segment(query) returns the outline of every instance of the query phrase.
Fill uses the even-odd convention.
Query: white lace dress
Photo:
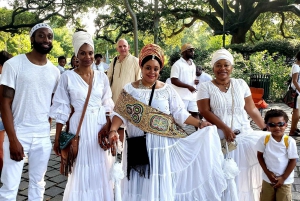
[[[110,160],[107,152],[103,151],[98,144],[98,133],[106,122],[105,112],[111,112],[114,106],[111,96],[111,92],[106,74],[99,71],[94,71],[93,87],[84,119],[81,127],[80,134],[79,152],[71,174],[69,175],[63,198],[64,201],[114,201],[112,187],[109,181],[109,176]],[[70,104],[74,107],[75,111],[70,120],[70,132],[75,134],[79,123],[88,90],[88,85],[78,74],[73,71],[66,71],[62,75],[53,99],[53,104],[51,107],[50,116],[56,120],[56,122],[64,124],[68,119],[70,112]]]
[[[251,128],[247,113],[244,108],[245,104],[245,98],[251,95],[250,89],[243,79],[231,79],[231,83],[230,87],[226,93],[219,90],[220,89],[211,82],[200,83],[197,100],[210,98],[210,103],[211,111],[230,127],[232,118],[232,112],[233,110],[233,130],[238,129],[242,132],[236,137],[238,145],[236,150],[230,152],[239,167],[240,173],[236,178],[237,191],[239,195],[239,201],[258,201],[261,189],[262,179],[262,170],[257,159],[257,151],[255,147],[256,143],[261,136],[265,134],[265,132],[259,131],[255,131]],[[220,138],[224,138],[224,137],[220,131]],[[232,103],[234,103],[234,109],[232,110]],[[229,193],[226,190],[224,194]],[[232,97],[234,97],[234,101],[232,101]]]
[[[150,178],[141,177],[135,170],[131,170],[130,175],[130,180],[125,177],[122,183],[122,197],[123,201],[210,201],[217,201],[221,200],[221,195],[226,187],[226,182],[224,178],[221,166],[223,155],[220,148],[220,141],[215,126],[209,126],[198,131],[185,138],[177,139],[159,136],[154,134],[148,133],[146,138],[147,148],[150,164]],[[182,125],[190,114],[184,108],[184,104],[179,96],[173,88],[166,83],[164,87],[155,90],[151,106],[167,114],[172,114],[176,122]],[[130,83],[123,88],[136,99],[148,105],[151,89],[136,89]],[[118,114],[114,113],[122,119],[126,126],[129,137],[144,136],[144,132],[127,121]],[[127,145],[125,142],[123,154],[123,169],[126,174],[127,168]]]

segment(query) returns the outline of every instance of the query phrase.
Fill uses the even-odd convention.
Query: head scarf
[[[40,24],[36,24],[31,30],[29,34],[31,38],[33,34],[36,30],[37,30],[41,28],[48,28],[52,33],[54,37],[54,33],[52,29],[48,24],[44,23],[38,23]]]
[[[164,55],[163,51],[160,46],[159,46],[155,44],[149,44],[145,46],[141,49],[139,56],[139,65],[142,67],[141,65],[144,58],[148,56],[153,56],[153,60],[155,55],[159,60],[160,60],[162,64],[161,68],[165,67],[164,66]]]
[[[213,67],[216,62],[222,59],[224,59],[228,60],[231,64],[232,65],[234,65],[234,60],[232,55],[228,50],[224,49],[221,49],[217,50],[217,51],[213,53],[213,56],[211,62],[211,66]]]
[[[88,32],[82,31],[78,31],[73,34],[72,44],[73,44],[75,56],[79,55],[78,54],[78,52],[81,46],[86,43],[86,44],[90,44],[88,45],[92,46],[92,47],[94,51],[94,44],[91,36]]]

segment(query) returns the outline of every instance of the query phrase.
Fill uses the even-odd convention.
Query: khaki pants
[[[292,200],[291,189],[291,184],[285,184],[280,187],[281,188],[276,189],[269,183],[265,181],[263,181],[262,185],[262,189],[260,195],[260,201],[290,201]]]

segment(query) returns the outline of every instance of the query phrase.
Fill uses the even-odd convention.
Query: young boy
[[[58,56],[58,61],[59,65],[57,66],[60,71],[61,75],[65,70],[64,68],[66,64],[66,60],[65,56],[60,56],[59,58]]]
[[[296,160],[298,157],[296,144],[295,140],[291,137],[287,136],[284,132],[287,127],[288,117],[286,113],[282,110],[272,109],[267,112],[265,116],[264,120],[267,126],[267,130],[272,133],[261,137],[258,141],[256,145],[258,151],[257,156],[259,162],[263,170],[263,180],[260,201],[292,201],[291,190],[291,185],[294,181],[294,168],[296,165]]]

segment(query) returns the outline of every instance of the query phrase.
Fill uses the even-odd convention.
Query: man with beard
[[[181,53],[182,57],[174,63],[171,69],[171,74],[170,76],[173,86],[180,96],[185,104],[186,110],[190,112],[192,116],[199,119],[198,112],[198,108],[196,103],[196,99],[194,93],[196,93],[196,88],[195,88],[198,83],[198,80],[196,80],[196,67],[192,59],[193,59],[194,55],[194,49],[195,49],[191,44],[187,43],[181,47]]]
[[[34,26],[30,32],[30,38],[32,47],[32,51],[26,54],[21,54],[10,59],[4,64],[1,78],[0,87],[1,112],[6,133],[3,146],[4,148],[4,163],[1,178],[3,185],[0,190],[0,201],[9,201],[16,200],[19,185],[21,178],[24,161],[24,156],[28,154],[29,170],[28,200],[42,201],[45,189],[44,177],[51,151],[52,145],[50,139],[50,135],[49,112],[51,103],[51,99],[57,85],[60,75],[59,71],[46,57],[52,48],[53,32],[50,26],[44,23],[41,23]]]

